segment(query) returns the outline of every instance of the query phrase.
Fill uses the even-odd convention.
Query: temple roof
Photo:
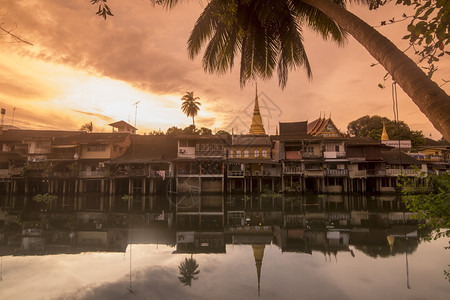
[[[339,131],[331,119],[331,118],[326,119],[321,117],[318,118],[307,125],[307,133],[313,135],[313,136],[332,137],[343,137],[343,136]]]
[[[252,121],[249,132],[250,135],[266,135],[261,116],[259,106],[258,99],[257,88],[256,86],[256,90],[255,101],[254,110],[253,114]]]
[[[302,121],[304,122],[279,122],[280,134],[281,135],[302,135],[307,133],[307,121]]]

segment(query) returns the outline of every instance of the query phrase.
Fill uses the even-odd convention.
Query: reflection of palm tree
[[[201,271],[196,269],[199,267],[195,259],[194,260],[191,253],[191,258],[185,258],[184,261],[181,261],[179,267],[179,272],[181,276],[178,277],[181,283],[182,283],[186,286],[187,285],[191,286],[192,282],[192,280],[197,280],[199,276],[194,276],[199,274],[200,272]]]

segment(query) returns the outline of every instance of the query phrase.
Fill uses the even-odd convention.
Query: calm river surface
[[[429,242],[424,239],[427,233],[419,229],[395,196],[351,196],[333,195],[286,197],[234,196],[211,196],[145,197],[125,200],[97,195],[85,195],[58,199],[55,203],[45,205],[20,196],[13,198],[0,198],[0,244],[1,266],[0,299],[282,299],[450,299],[450,284],[444,275],[450,261],[447,238]]]

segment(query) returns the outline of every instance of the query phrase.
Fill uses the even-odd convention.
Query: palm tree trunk
[[[192,116],[193,122],[193,130],[195,134],[195,127],[194,116]]]
[[[305,3],[320,10],[331,18],[341,26],[359,42],[379,62],[426,116],[433,125],[444,137],[448,141],[450,141],[450,97],[434,82],[405,54],[401,51],[389,40],[382,35],[372,27],[345,9],[340,7],[329,0],[300,0]]]

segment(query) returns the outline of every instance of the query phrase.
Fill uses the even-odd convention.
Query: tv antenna
[[[137,121],[136,123],[137,117],[137,105],[142,101],[138,101],[133,104],[131,105],[134,106],[135,106],[135,120],[134,127],[136,127],[136,125]]]

